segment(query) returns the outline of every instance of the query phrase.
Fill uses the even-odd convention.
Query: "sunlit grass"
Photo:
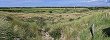
[[[110,26],[110,16],[109,12],[97,12],[91,11],[93,12],[81,13],[75,13],[65,14],[67,13],[61,14],[57,14],[59,13],[55,14],[54,13],[52,14],[47,14],[49,13],[43,14],[32,14],[34,13],[30,14],[11,14],[13,13],[9,14],[0,14],[0,27],[5,28],[3,29],[7,28],[5,29],[11,33],[6,35],[9,35],[7,36],[9,37],[5,36],[10,39],[8,40],[14,39],[11,37],[19,37],[23,40],[42,40],[42,36],[40,32],[39,33],[39,29],[43,29],[43,28],[47,30],[51,35],[53,37],[56,39],[59,39],[60,37],[60,31],[64,30],[63,31],[64,35],[66,38],[66,40],[79,40],[77,39],[84,40],[110,40],[110,38],[109,37],[105,37],[103,33],[102,34],[102,29],[107,28]],[[90,32],[90,29],[89,28],[91,24],[95,24],[95,31],[94,38],[92,38],[92,36]],[[8,28],[9,26],[9,30]],[[0,30],[2,30],[1,28]],[[10,19],[11,18],[13,19]]]

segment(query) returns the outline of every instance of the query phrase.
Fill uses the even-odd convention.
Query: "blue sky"
[[[41,7],[54,6],[68,6],[66,7],[71,6],[110,6],[110,1],[108,0],[109,1],[105,0],[0,0],[0,7]]]

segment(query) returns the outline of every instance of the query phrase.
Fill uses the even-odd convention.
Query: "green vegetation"
[[[15,8],[11,9],[0,9],[1,13],[0,11],[0,40],[14,40],[16,38],[20,38],[20,40],[44,40],[49,39],[51,40],[53,38],[55,40],[110,40],[110,37],[105,37],[105,35],[106,34],[102,33],[102,29],[108,28],[110,25],[110,14],[109,10],[110,10],[109,8],[105,9],[107,8],[101,9],[103,8],[95,10],[96,9],[92,10],[91,10],[87,8],[74,8],[76,9],[72,8],[52,8],[54,9],[50,8],[51,9],[47,8],[23,8],[25,9],[21,8]],[[90,29],[91,24],[95,24],[95,29],[94,38],[92,38],[92,36],[90,32],[90,31],[89,27]],[[18,13],[19,11],[20,13],[20,14]],[[29,13],[27,14],[24,13]],[[47,35],[49,36],[46,36]]]
[[[84,13],[84,12],[98,10],[109,9],[109,7],[86,7],[88,8],[84,7],[86,8],[0,8],[0,11],[9,12],[13,12],[22,13],[20,12],[25,13]]]

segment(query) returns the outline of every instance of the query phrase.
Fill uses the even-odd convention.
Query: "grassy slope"
[[[109,12],[104,12],[98,11],[100,12],[96,11],[95,13],[94,11],[90,12],[86,13],[88,14],[84,13],[80,13],[80,16],[78,13],[78,16],[76,12],[76,14],[1,14],[0,13],[1,17],[6,16],[12,17],[13,19],[13,21],[9,22],[13,26],[15,31],[13,31],[18,33],[15,33],[19,35],[18,36],[26,38],[24,39],[29,39],[25,37],[30,36],[29,34],[27,35],[22,34],[27,32],[24,31],[28,29],[29,31],[26,33],[30,33],[30,30],[33,34],[34,33],[36,32],[36,37],[30,37],[29,40],[34,40],[30,38],[34,38],[38,40],[42,40],[40,39],[40,35],[37,34],[39,33],[35,31],[39,28],[42,28],[39,26],[42,26],[40,23],[40,25],[36,23],[35,24],[35,20],[37,20],[37,19],[33,17],[40,17],[44,18],[46,25],[43,26],[45,28],[50,28],[50,32],[54,31],[55,30],[60,28],[63,29],[65,36],[67,36],[67,38],[65,39],[70,40],[77,39],[78,37],[82,40],[91,40],[91,35],[89,29],[89,28],[91,24],[95,24],[95,38],[93,39],[98,40],[109,40],[110,38],[103,37],[103,35],[101,31],[101,30],[110,26],[109,23],[110,19],[109,16],[110,15]],[[107,13],[108,15],[106,15]],[[21,29],[22,28],[24,29]]]

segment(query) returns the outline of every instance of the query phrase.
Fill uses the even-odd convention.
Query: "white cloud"
[[[91,1],[87,1],[90,2],[99,1],[97,0],[89,0]]]
[[[85,2],[91,2],[100,1],[98,0],[91,0],[87,1],[82,1]]]

